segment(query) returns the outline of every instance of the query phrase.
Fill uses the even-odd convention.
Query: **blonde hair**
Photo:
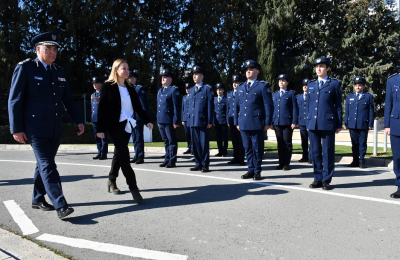
[[[120,65],[124,63],[127,63],[127,61],[123,59],[119,59],[115,60],[112,66],[111,72],[107,80],[105,81],[108,82],[117,83],[118,85],[118,78],[117,71]]]

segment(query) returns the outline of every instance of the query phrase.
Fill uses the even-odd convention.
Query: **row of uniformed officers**
[[[317,80],[303,81],[303,93],[296,97],[293,91],[286,90],[289,79],[285,74],[278,76],[280,91],[272,94],[268,83],[257,79],[261,67],[256,61],[248,60],[243,64],[246,74],[246,81],[234,76],[233,91],[224,97],[223,84],[217,84],[218,97],[214,97],[212,87],[203,83],[206,72],[199,66],[192,67],[194,87],[187,86],[187,93],[182,106],[178,89],[172,85],[173,74],[167,70],[162,71],[162,87],[157,94],[157,121],[166,151],[164,162],[159,166],[171,168],[176,166],[176,155],[177,147],[175,130],[181,120],[190,139],[189,152],[194,154],[195,164],[191,171],[209,172],[209,130],[215,123],[219,145],[219,155],[226,156],[226,128],[230,128],[234,150],[234,158],[230,163],[244,164],[244,154],[247,160],[247,172],[240,177],[246,179],[261,180],[262,160],[264,149],[264,132],[271,128],[276,132],[280,159],[278,168],[288,169],[292,150],[291,137],[293,129],[296,125],[300,126],[304,148],[302,161],[313,160],[314,180],[308,187],[329,190],[334,170],[335,134],[342,130],[341,82],[328,76],[331,61],[327,58],[317,58],[314,63]],[[84,132],[83,120],[71,94],[66,72],[54,62],[58,54],[59,38],[55,32],[46,32],[31,38],[38,57],[20,62],[14,70],[8,103],[10,130],[17,142],[31,144],[37,161],[33,181],[32,208],[46,211],[57,210],[58,217],[62,219],[74,212],[65,199],[55,159],[62,135],[62,113],[64,105],[79,129],[78,136]],[[144,163],[143,142],[143,127],[153,128],[146,111],[145,92],[142,86],[136,85],[137,75],[130,73],[126,60],[118,59],[113,63],[109,77],[102,86],[95,86],[96,92],[92,97],[93,112],[97,108],[92,117],[97,138],[106,139],[106,133],[114,140],[114,155],[107,185],[109,190],[119,193],[115,182],[121,168],[135,202],[139,203],[143,200],[136,182],[135,174],[131,166],[128,145],[132,132],[135,138],[135,157],[132,162]],[[355,93],[348,95],[346,100],[345,125],[350,128],[354,152],[353,166],[364,167],[365,140],[373,121],[373,97],[364,91],[366,81],[361,77],[355,77]],[[400,153],[400,97],[399,93],[400,75],[394,74],[387,81],[385,108],[385,133],[391,135],[394,166],[398,191],[391,194],[391,198],[400,198],[400,173],[399,169]],[[106,141],[99,144],[99,152],[95,159],[105,159],[107,155]],[[306,150],[307,134],[310,141],[310,153]],[[51,203],[45,201],[46,193]]]

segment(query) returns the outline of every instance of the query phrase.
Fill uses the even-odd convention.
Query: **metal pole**
[[[386,152],[387,152],[387,135],[388,134],[384,133],[384,144],[383,151]]]
[[[83,94],[84,102],[84,121],[86,124],[86,93]]]
[[[373,150],[373,155],[376,156],[377,156],[377,152],[378,140],[378,121],[376,120],[374,120],[374,133]]]

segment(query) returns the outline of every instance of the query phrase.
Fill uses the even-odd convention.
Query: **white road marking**
[[[354,195],[321,190],[306,188],[284,185],[259,181],[256,182],[247,180],[226,178],[222,177],[202,175],[189,173],[185,173],[165,171],[149,169],[137,168],[135,166],[134,170],[153,172],[173,174],[175,175],[192,176],[203,178],[222,180],[241,183],[249,183],[257,185],[266,186],[271,186],[278,187],[291,190],[297,190],[301,191],[318,193],[326,195],[348,198],[370,201],[389,204],[400,205],[400,201],[375,198],[371,197]],[[56,163],[59,165],[83,166],[92,167],[96,167],[109,168],[112,166],[100,165],[85,164],[67,163]],[[6,160],[0,160],[0,162],[35,163],[35,161],[28,161]]]
[[[48,234],[44,234],[36,238],[39,240],[57,243],[67,245],[73,247],[93,250],[97,251],[117,254],[129,256],[134,257],[138,257],[146,259],[163,260],[187,260],[188,256],[157,251],[136,248],[118,245],[113,244],[96,242],[82,239],[72,238],[61,236]]]
[[[17,203],[13,200],[9,200],[7,201],[3,201],[3,202],[14,220],[20,228],[22,232],[23,235],[27,235],[32,234],[39,232],[39,231],[33,223],[27,216]]]

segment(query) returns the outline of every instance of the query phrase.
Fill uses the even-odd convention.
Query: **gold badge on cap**
[[[356,77],[357,82],[359,79],[359,77]]]
[[[250,65],[250,61],[247,61],[246,64],[249,65]]]
[[[316,60],[317,63],[320,63],[321,61],[320,57],[319,59]]]
[[[55,41],[57,37],[55,36],[57,35],[52,34],[51,38],[53,38],[51,39]]]
[[[164,70],[161,72],[164,74],[167,72]]]

